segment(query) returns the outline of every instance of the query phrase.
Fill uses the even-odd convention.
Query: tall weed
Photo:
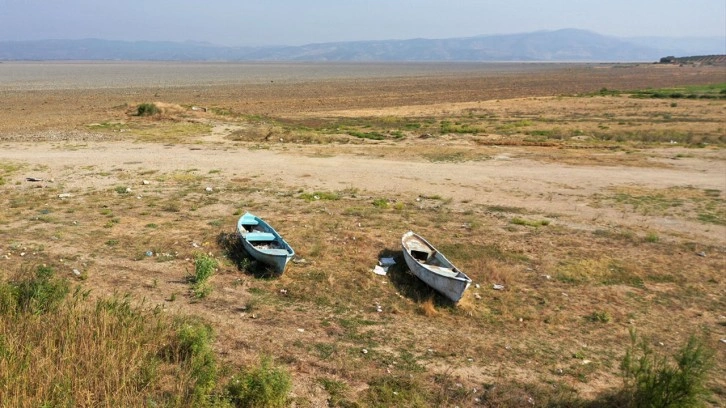
[[[704,345],[703,341],[693,336],[689,338],[686,345],[673,356],[675,363],[670,362],[668,358],[654,351],[647,341],[637,338],[635,331],[631,330],[631,343],[621,364],[626,397],[630,400],[630,405],[634,407],[656,407],[660,408],[681,407],[685,408],[701,406],[703,401],[711,393],[706,386],[707,374],[713,366],[714,352]]]

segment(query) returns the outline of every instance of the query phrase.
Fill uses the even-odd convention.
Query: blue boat
[[[261,262],[270,266],[279,274],[283,273],[288,262],[296,254],[292,248],[270,225],[260,218],[250,213],[246,213],[238,220],[237,227],[238,233],[244,248],[252,257]]]

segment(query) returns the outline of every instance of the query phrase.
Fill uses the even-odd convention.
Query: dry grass
[[[176,168],[116,161],[91,167],[71,165],[33,168],[32,159],[0,160],[2,189],[0,222],[8,238],[0,249],[0,275],[6,280],[31,266],[46,264],[99,298],[128,292],[133,303],[157,306],[163,315],[193,315],[205,320],[215,331],[214,350],[221,363],[234,367],[247,366],[270,354],[293,375],[292,403],[302,406],[392,406],[407,403],[411,406],[520,406],[524,403],[582,406],[604,400],[609,391],[622,385],[618,366],[628,344],[630,326],[648,334],[665,351],[675,351],[691,333],[704,334],[717,354],[717,364],[707,384],[715,393],[709,403],[717,407],[726,396],[724,353],[718,342],[723,332],[725,242],[723,238],[724,190],[684,186],[663,188],[610,181],[611,187],[599,189],[586,179],[554,180],[540,191],[526,177],[504,184],[471,186],[446,174],[430,192],[396,188],[410,172],[370,190],[309,167],[299,177],[294,163],[283,172],[239,173],[237,166],[204,165],[193,152]],[[625,166],[635,172],[656,169],[697,174],[724,162],[718,120],[725,106],[721,101],[666,101],[597,96],[478,102],[475,109],[419,113],[430,122],[392,112],[379,118],[362,114],[346,126],[387,135],[384,141],[362,140],[343,133],[325,133],[306,118],[305,129],[293,119],[280,117],[277,123],[211,111],[189,120],[183,104],[165,107],[162,119],[123,118],[97,117],[93,122],[113,124],[106,131],[156,143],[194,143],[194,148],[232,151],[251,160],[275,152],[291,162],[307,158],[300,168],[334,158],[362,158],[376,166],[392,166],[392,173],[421,163],[427,172],[523,159],[523,167],[563,163],[578,169]],[[429,239],[475,282],[456,306],[408,273],[400,253],[400,235],[411,228]],[[271,278],[264,267],[245,255],[233,235],[236,218],[248,210],[270,221],[295,249],[298,257],[281,277]],[[201,253],[220,261],[203,299],[190,293],[188,280]],[[135,350],[105,356],[101,346],[86,354],[110,359],[90,378],[102,378],[102,370],[119,367]],[[378,258],[392,255],[397,262],[385,277],[371,273]],[[156,384],[152,392],[183,393],[182,387],[169,379]],[[665,130],[694,135],[673,149]],[[87,383],[73,390],[121,389],[123,385]],[[36,184],[23,180],[29,170],[55,179]],[[228,121],[230,133],[208,138],[221,120]],[[139,395],[113,399],[134,405],[152,390],[144,389]],[[19,402],[30,394],[5,388],[11,402]],[[37,326],[16,331],[27,338],[39,336]],[[78,394],[78,405],[93,405],[94,399]],[[45,368],[50,355],[34,356]],[[139,331],[153,336],[157,332],[142,325]],[[713,145],[705,149],[695,147],[704,139]],[[85,328],[75,338],[92,339]],[[449,121],[448,132],[441,133],[441,121]],[[81,302],[78,310],[93,315]],[[164,341],[149,337],[149,345]]]

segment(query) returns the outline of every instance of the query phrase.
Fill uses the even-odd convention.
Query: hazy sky
[[[116,40],[133,40],[204,41],[222,45],[298,45],[310,43],[362,40],[465,37],[486,34],[506,34],[565,28],[580,28],[611,36],[726,36],[726,0],[256,0],[133,0],[115,1],[93,0],[0,0],[0,41],[17,40],[98,38]]]

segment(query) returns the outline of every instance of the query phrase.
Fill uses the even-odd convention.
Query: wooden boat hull
[[[460,300],[472,281],[469,277],[457,268],[442,254],[422,237],[410,231],[403,235],[401,242],[405,261],[412,273],[435,290],[456,303]]]
[[[238,220],[237,227],[238,234],[245,250],[255,259],[273,268],[276,273],[283,274],[287,264],[295,254],[291,246],[281,237],[278,232],[262,219],[250,213],[246,213]]]

